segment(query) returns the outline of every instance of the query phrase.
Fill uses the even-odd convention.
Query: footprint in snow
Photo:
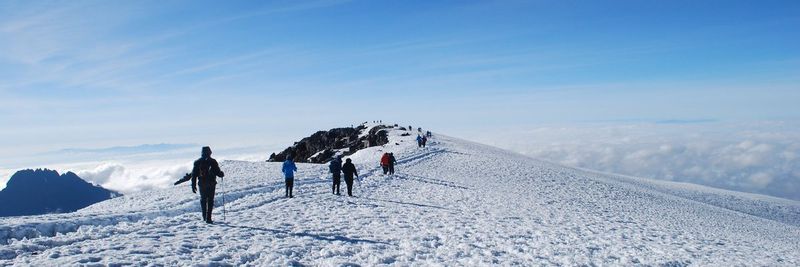
[[[82,264],[89,263],[93,263],[98,262],[102,260],[102,258],[98,257],[87,257],[89,258],[82,259],[77,262]]]

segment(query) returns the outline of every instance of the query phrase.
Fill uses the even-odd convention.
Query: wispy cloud
[[[718,122],[718,120],[714,119],[668,119],[664,120],[659,120],[654,123],[663,124],[690,124],[709,123]]]
[[[161,152],[184,149],[192,147],[199,147],[195,144],[170,144],[163,143],[159,144],[146,144],[135,146],[120,146],[104,148],[69,148],[51,152],[57,154],[133,154],[146,153]]]
[[[150,42],[148,36],[130,40],[119,39],[115,35],[116,28],[133,19],[134,15],[128,12],[120,12],[129,8],[124,5],[109,6],[100,4],[94,5],[83,2],[72,3],[42,10],[38,8],[20,9],[19,14],[35,13],[34,15],[12,17],[0,21],[0,34],[9,42],[3,42],[0,56],[19,65],[21,72],[13,83],[4,85],[0,90],[25,90],[28,86],[70,88],[88,87],[97,90],[113,90],[140,86],[142,83],[141,70],[156,62],[168,58],[168,49],[142,49]]]
[[[214,23],[219,23],[236,20],[275,14],[297,12],[330,7],[349,3],[354,1],[352,0],[313,0],[311,1],[290,1],[288,5],[278,5],[270,6],[257,10],[226,18]]]
[[[298,1],[285,4],[272,4],[259,8],[184,25],[178,24],[155,30],[145,31],[133,38],[119,34],[131,23],[144,22],[147,18],[141,10],[156,9],[145,2],[138,6],[132,3],[122,4],[79,2],[56,5],[37,5],[16,7],[17,12],[0,20],[0,37],[5,40],[0,46],[0,57],[19,66],[16,71],[21,73],[12,80],[0,83],[0,91],[20,91],[32,86],[54,86],[71,89],[86,88],[96,91],[114,91],[126,94],[133,92],[141,94],[143,90],[155,90],[175,84],[175,76],[212,70],[264,57],[279,51],[259,51],[198,63],[182,54],[182,42],[173,42],[180,38],[228,22],[261,16],[299,12],[345,4],[350,1],[329,1]],[[164,75],[172,67],[170,74]],[[212,74],[209,76],[229,74]]]

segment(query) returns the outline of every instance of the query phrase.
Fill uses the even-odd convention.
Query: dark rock
[[[40,215],[40,214],[72,212],[98,202],[119,196],[119,193],[90,184],[71,172],[59,175],[58,171],[43,169],[35,170],[22,170],[15,173],[8,182],[6,187],[0,193],[0,207],[0,216]]]
[[[308,137],[304,138],[277,154],[272,153],[267,161],[274,162],[280,162],[285,161],[287,157],[291,156],[295,162],[312,163],[324,163],[330,161],[337,152],[337,151],[344,156],[350,155],[362,149],[369,147],[385,145],[389,142],[387,129],[392,127],[381,125],[371,128],[366,135],[359,137],[363,131],[367,130],[366,126],[361,125],[355,128],[335,128],[328,131],[319,131]]]
[[[385,129],[389,128],[391,127],[384,126],[380,125],[382,126],[377,126],[372,128],[369,133],[366,137],[369,143],[369,145],[365,147],[361,147],[363,148],[382,145],[388,143],[388,133]]]

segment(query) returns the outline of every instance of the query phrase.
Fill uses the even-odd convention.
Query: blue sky
[[[1,168],[35,167],[36,161],[14,162],[18,155],[44,153],[69,148],[96,148],[150,144],[208,144],[219,147],[285,144],[313,131],[375,119],[422,126],[465,138],[494,129],[530,128],[542,124],[577,124],[610,121],[679,121],[708,120],[728,122],[795,120],[800,116],[800,30],[800,1],[360,1],[6,1],[0,2],[0,119]]]

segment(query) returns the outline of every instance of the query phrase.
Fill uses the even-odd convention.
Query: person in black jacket
[[[329,168],[331,174],[332,172],[333,184],[332,188],[333,194],[340,195],[340,189],[341,177],[342,165],[341,156],[339,155],[334,158],[330,163]]]
[[[397,161],[393,154],[394,153],[389,153],[388,173],[389,175],[393,175],[395,171],[394,168],[395,165]]]
[[[345,163],[342,168],[343,173],[344,171],[344,175],[345,181],[347,186],[348,196],[352,197],[352,189],[354,180],[354,176],[358,178],[358,174],[356,169],[350,158],[347,158]]]
[[[220,169],[217,161],[210,157],[212,152],[209,146],[202,147],[201,158],[195,161],[191,176],[192,186],[192,192],[197,193],[197,185],[199,180],[202,216],[204,221],[209,224],[213,223],[212,218],[212,213],[214,202],[215,187],[217,183],[216,181],[216,177],[224,177],[224,173]]]

